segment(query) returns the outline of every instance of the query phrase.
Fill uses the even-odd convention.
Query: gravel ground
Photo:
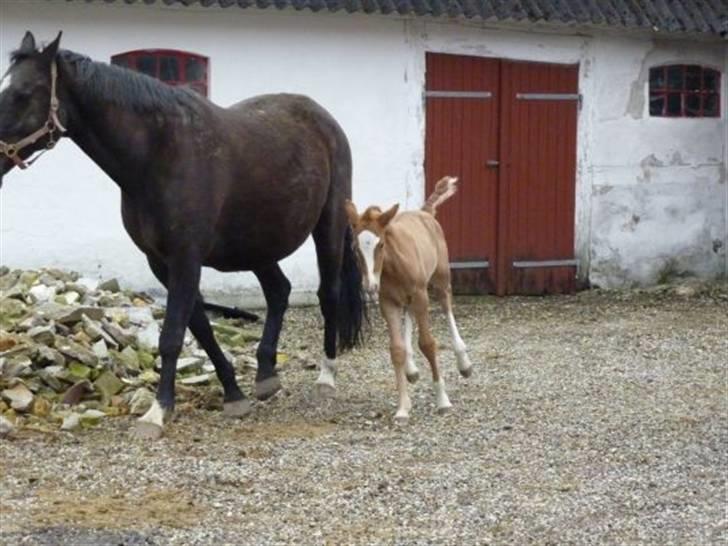
[[[317,374],[293,358],[280,367],[285,390],[268,402],[256,404],[253,414],[240,421],[226,421],[214,407],[221,405],[217,391],[184,399],[164,438],[153,444],[130,439],[131,417],[112,418],[97,428],[75,433],[20,431],[13,440],[0,441],[0,544],[184,545],[209,544],[728,544],[726,469],[728,465],[728,286],[710,287],[627,292],[593,291],[565,298],[459,298],[455,310],[476,369],[468,381],[458,376],[443,314],[434,312],[436,335],[442,346],[442,368],[454,410],[447,416],[437,416],[424,359],[418,357],[423,379],[411,388],[414,406],[409,425],[393,425],[396,394],[383,323],[377,314],[368,347],[341,358],[336,398],[317,401],[311,388]],[[321,340],[321,322],[316,308],[299,308],[289,311],[281,349],[315,356]],[[249,371],[245,386],[250,391],[254,373]]]

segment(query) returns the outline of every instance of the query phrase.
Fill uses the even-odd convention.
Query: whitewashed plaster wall
[[[412,101],[411,85],[405,81],[411,51],[406,42],[403,21],[359,16],[231,9],[181,8],[122,4],[47,2],[47,1],[0,2],[0,70],[7,66],[9,52],[17,47],[26,29],[31,29],[38,39],[49,41],[63,28],[62,47],[86,54],[97,60],[108,61],[112,54],[145,47],[191,50],[211,57],[211,100],[225,106],[259,93],[288,91],[308,94],[329,110],[343,127],[351,143],[354,157],[355,198],[361,202],[400,201],[405,205],[413,200],[406,189],[413,174],[412,157],[421,154],[420,129],[406,105]],[[120,220],[118,188],[72,143],[66,140],[27,171],[6,174],[0,198],[0,263],[13,267],[61,266],[99,277],[119,276],[128,286],[142,288],[157,287],[144,258],[127,237]],[[297,291],[314,292],[319,282],[314,249],[310,240],[282,265]],[[251,273],[224,274],[205,269],[202,282],[206,292],[261,294]]]
[[[725,74],[722,79],[723,117],[698,119],[650,117],[648,113],[648,73],[651,66],[670,64],[699,64],[724,71],[726,45],[678,41],[658,41],[631,39],[611,40],[595,38],[591,48],[595,77],[590,129],[592,203],[591,207],[590,280],[595,284],[608,286],[646,284],[676,276],[688,275],[714,277],[726,274],[726,169]]]
[[[418,207],[424,196],[424,120],[423,99],[425,50],[546,62],[580,63],[580,89],[584,97],[578,128],[576,251],[582,276],[604,285],[651,282],[668,266],[702,275],[725,273],[726,220],[725,173],[725,123],[721,120],[661,120],[647,117],[645,77],[650,63],[695,61],[725,67],[725,45],[692,45],[688,42],[656,43],[646,39],[555,33],[549,30],[527,31],[434,20],[250,10],[90,4],[33,0],[26,2],[0,2],[0,70],[26,29],[49,41],[60,28],[64,30],[63,46],[106,62],[113,53],[147,47],[186,49],[211,57],[211,99],[224,106],[258,93],[284,91],[307,93],[333,113],[349,136],[354,158],[354,199],[362,204],[399,202],[406,208]],[[143,257],[126,236],[120,221],[118,188],[70,142],[64,142],[28,171],[7,174],[0,196],[0,263],[13,267],[62,266],[100,277],[119,276],[129,286],[146,289],[159,286],[148,271]],[[310,242],[282,263],[298,294],[309,295],[319,283],[313,246]],[[224,274],[205,270],[202,283],[206,293],[237,294],[258,299],[259,291],[252,273]]]

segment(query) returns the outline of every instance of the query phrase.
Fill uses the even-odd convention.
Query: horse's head
[[[363,214],[359,215],[355,205],[348,199],[345,204],[347,215],[358,244],[357,253],[361,262],[361,268],[367,273],[364,277],[364,286],[371,295],[378,292],[382,272],[386,238],[384,236],[386,227],[398,211],[399,203],[384,212],[378,206],[371,206],[366,209]]]
[[[34,36],[28,31],[22,40],[19,48],[11,54],[10,67],[0,81],[0,187],[3,175],[15,166],[23,168],[27,167],[25,160],[38,150],[52,146],[59,137],[58,133],[64,130],[58,119],[58,103],[55,90],[57,73],[56,60],[61,34],[51,43],[42,49],[37,49]]]

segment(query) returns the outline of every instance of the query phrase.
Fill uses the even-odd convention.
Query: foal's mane
[[[178,113],[180,109],[198,111],[206,105],[207,100],[191,89],[184,87],[173,87],[147,75],[114,65],[95,61],[84,55],[68,50],[59,50],[58,59],[69,66],[73,71],[81,98],[93,97],[118,106],[140,112]],[[10,57],[14,59],[22,57],[23,53],[13,52]]]

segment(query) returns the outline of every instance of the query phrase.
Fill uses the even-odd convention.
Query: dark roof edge
[[[655,7],[649,10],[643,7],[646,3],[662,4],[662,0],[654,2],[642,0],[643,9],[635,12],[635,2],[620,0],[611,0],[610,4],[619,4],[622,9],[622,18],[615,17],[613,9],[588,0],[571,0],[572,4],[582,4],[582,13],[577,17],[572,10],[564,10],[564,1],[538,0],[539,4],[549,6],[549,11],[528,12],[521,7],[502,7],[494,11],[491,6],[496,3],[492,0],[76,0],[76,3],[94,3],[137,5],[152,5],[165,8],[230,9],[237,7],[242,9],[291,11],[319,13],[361,14],[409,19],[414,18],[437,21],[463,21],[478,24],[499,25],[504,24],[522,27],[535,25],[540,28],[569,29],[605,29],[673,36],[722,38],[728,41],[728,4],[721,13],[715,8],[708,8],[702,0],[674,0],[682,7],[678,17],[675,11],[667,13]],[[62,0],[64,4],[74,0]]]

